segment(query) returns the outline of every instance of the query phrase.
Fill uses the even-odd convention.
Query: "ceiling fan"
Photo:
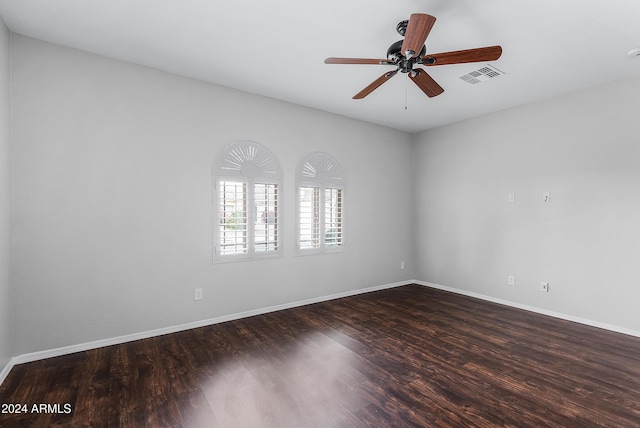
[[[415,65],[434,66],[497,60],[502,54],[502,46],[494,46],[433,54],[426,54],[426,48],[424,44],[437,18],[430,15],[417,13],[411,15],[409,20],[401,21],[396,28],[397,32],[405,38],[393,44],[387,50],[387,59],[349,58],[342,58],[330,57],[325,60],[325,64],[357,64],[390,65],[396,66],[396,70],[385,73],[354,96],[353,99],[362,99],[368,95],[399,72],[408,74],[409,78],[429,97],[434,97],[445,91],[423,68],[414,68]]]

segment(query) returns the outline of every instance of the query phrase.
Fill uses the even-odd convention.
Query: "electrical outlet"
[[[196,288],[194,294],[194,300],[202,300],[203,298],[203,289],[201,288]]]
[[[508,285],[515,285],[515,276],[508,276]]]
[[[515,193],[509,193],[508,196],[508,202],[511,203],[515,203],[516,197]]]
[[[405,269],[405,263],[406,262],[402,261],[400,263],[400,269]]]
[[[549,292],[549,283],[547,282],[541,282],[540,286],[540,290],[543,292]]]

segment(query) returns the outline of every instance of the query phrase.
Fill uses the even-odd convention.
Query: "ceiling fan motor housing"
[[[407,59],[402,51],[403,40],[399,40],[390,46],[387,52],[387,58],[393,61],[399,68],[402,73],[407,73],[412,70],[413,65],[421,59],[426,53],[426,45],[423,45],[418,56],[416,57]]]
[[[399,34],[404,37],[406,33],[407,25],[408,27],[409,20],[403,20],[397,24],[396,29]]]

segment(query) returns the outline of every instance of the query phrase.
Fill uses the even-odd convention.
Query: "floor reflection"
[[[359,389],[363,377],[358,371],[358,357],[350,350],[325,334],[315,333],[298,339],[288,352],[281,347],[273,352],[262,352],[215,367],[210,379],[202,388],[215,417],[216,425],[226,427],[324,427],[341,426],[353,417],[353,412],[364,405]]]

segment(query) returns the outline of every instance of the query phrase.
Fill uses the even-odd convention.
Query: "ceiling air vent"
[[[459,77],[463,80],[471,84],[475,84],[480,83],[499,76],[505,73],[492,66],[488,65]]]

